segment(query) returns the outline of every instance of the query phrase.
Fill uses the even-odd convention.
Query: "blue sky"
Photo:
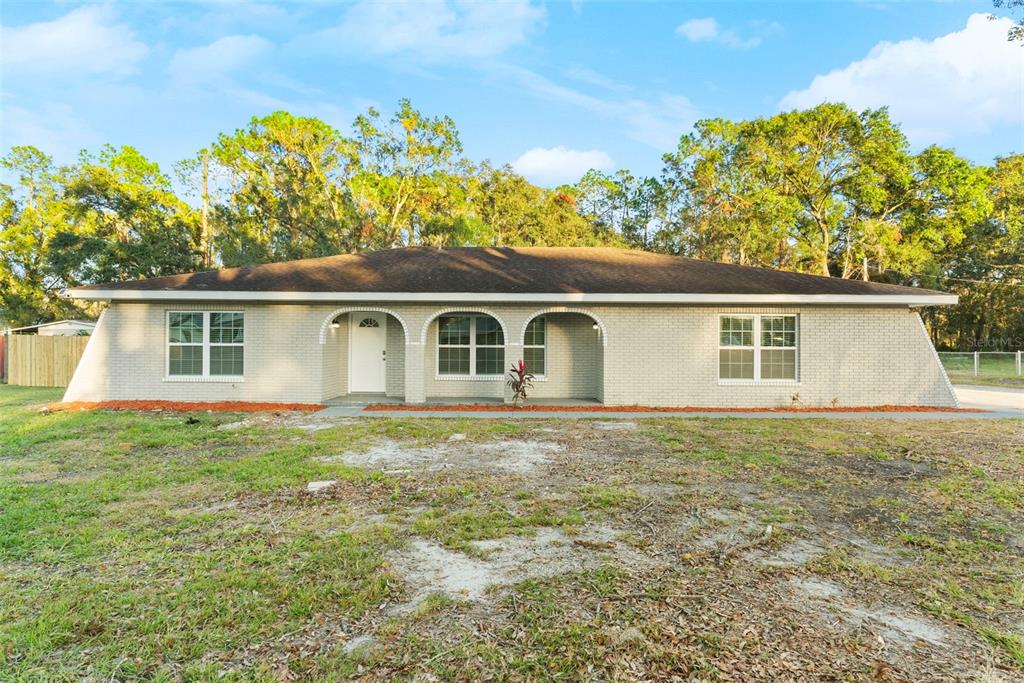
[[[372,105],[389,112],[402,96],[427,113],[453,116],[470,159],[512,164],[537,183],[550,184],[574,180],[587,166],[657,174],[661,157],[699,117],[749,118],[827,100],[844,101],[858,108],[887,105],[918,148],[936,141],[986,164],[996,155],[1024,151],[1024,47],[1006,44],[1004,23],[983,17],[992,9],[988,2],[840,3],[689,3],[535,2],[479,3],[434,1],[421,3],[249,2],[122,3],[10,2],[3,3],[0,94],[2,147],[32,143],[62,161],[71,161],[81,148],[96,149],[105,142],[134,145],[165,168],[255,116],[279,109],[322,118],[346,132],[354,116]]]

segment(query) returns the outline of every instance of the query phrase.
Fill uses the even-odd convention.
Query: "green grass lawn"
[[[1024,387],[1024,376],[1017,374],[1015,355],[1011,354],[994,354],[982,353],[979,358],[978,375],[974,375],[974,361],[972,353],[955,354],[941,353],[940,357],[950,379],[954,384],[969,384],[997,386]]]
[[[1024,612],[1024,429],[1019,421],[652,420],[611,432],[590,421],[350,420],[313,430],[304,415],[250,416],[223,413],[39,412],[38,405],[59,398],[59,391],[0,386],[0,681],[153,680],[157,681],[392,680],[428,675],[446,680],[670,677],[720,679],[737,670],[765,680],[785,662],[805,662],[805,676],[848,680],[873,676],[880,661],[910,679],[990,668],[1016,675],[1024,665],[1020,615]],[[869,610],[888,603],[944,628],[947,647],[880,648],[851,618],[844,622],[814,600],[796,601],[782,589],[796,578],[832,581]],[[473,600],[440,589],[415,601],[416,578],[403,558],[425,543],[432,553],[506,576],[502,584]],[[347,465],[339,455],[383,445],[426,459],[443,452],[459,466]],[[783,569],[758,561],[797,542],[818,547],[813,558]],[[540,463],[500,460],[518,449],[548,453]],[[308,481],[338,480],[328,495],[306,495]],[[516,546],[537,554],[519,565],[505,561]],[[373,647],[350,649],[360,636],[372,637]],[[565,568],[543,572],[538,556]]]

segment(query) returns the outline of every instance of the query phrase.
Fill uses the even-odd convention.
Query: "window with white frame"
[[[196,378],[211,377],[242,377],[244,373],[244,314],[239,312],[193,311],[169,311],[167,318],[168,359],[167,371],[168,377]]]
[[[744,381],[795,381],[797,377],[797,355],[798,339],[796,315],[765,315],[721,315],[720,323],[719,378],[725,381],[735,380]]]
[[[499,376],[503,374],[504,366],[504,348],[505,342],[502,327],[494,317],[479,315],[454,315],[438,317],[437,374],[444,376]]]
[[[532,319],[526,327],[524,339],[524,361],[529,372],[537,376],[542,376],[546,374],[546,321],[543,316]]]

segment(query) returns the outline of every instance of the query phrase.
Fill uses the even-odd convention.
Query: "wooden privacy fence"
[[[89,340],[89,336],[45,336],[12,334],[7,337],[9,345],[6,351],[8,358],[8,383],[14,385],[46,387],[67,387]]]

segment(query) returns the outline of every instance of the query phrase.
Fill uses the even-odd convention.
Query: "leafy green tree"
[[[169,177],[161,173],[157,164],[148,160],[132,147],[115,148],[108,145],[96,157],[83,153],[78,163],[68,170],[64,192],[68,222],[53,236],[48,258],[49,268],[70,285],[129,280],[192,271],[200,266],[198,247],[198,223],[195,211],[174,194]]]
[[[451,183],[459,173],[461,156],[463,150],[454,121],[448,116],[431,118],[414,109],[408,99],[402,99],[397,112],[385,121],[380,112],[373,108],[355,119],[357,160],[350,186],[361,218],[370,226],[368,246],[389,247],[417,244],[421,242],[421,234],[433,218],[431,208],[436,208],[452,190]]]
[[[356,160],[353,143],[323,121],[313,118],[296,117],[281,110],[264,117],[252,119],[248,127],[229,135],[222,134],[210,151],[218,167],[215,171],[228,186],[213,212],[213,240],[225,265],[241,265],[344,253],[357,250],[369,241],[366,229],[359,222],[348,183]]]
[[[799,206],[797,200],[784,192],[780,172],[764,160],[770,156],[766,141],[757,135],[751,124],[714,119],[698,122],[694,133],[682,137],[676,151],[663,156],[664,167],[658,188],[658,218],[660,225],[654,243],[660,251],[750,265],[794,266],[791,245],[798,236],[795,231]]]
[[[590,222],[598,233],[618,233],[629,247],[648,250],[653,244],[654,223],[660,188],[654,178],[637,178],[627,170],[620,170],[610,175],[592,169],[571,189],[577,200],[579,212]]]
[[[543,189],[531,183],[508,167],[494,168],[485,164],[479,169],[477,188],[473,198],[474,212],[489,230],[480,235],[490,237],[492,245],[503,246],[584,246],[621,245],[621,239],[611,226],[594,224],[580,213],[574,188],[560,188],[553,191]]]
[[[6,171],[17,178],[16,186],[0,185],[0,323],[12,326],[28,325],[75,315],[81,311],[74,303],[59,296],[59,291],[67,283],[48,267],[48,255],[52,252],[55,234],[68,224],[67,207],[63,200],[63,171],[55,167],[51,158],[32,146],[13,147],[0,163]]]
[[[935,255],[923,275],[913,283],[955,292],[961,299],[956,306],[932,310],[929,315],[935,341],[946,348],[964,350],[1017,350],[1024,346],[1024,155],[1018,154],[997,159],[993,168],[988,173],[987,196],[991,203],[981,219],[965,227],[967,238]]]
[[[884,110],[867,110],[859,114],[843,104],[824,104],[808,110],[790,112],[752,122],[748,134],[758,138],[759,151],[764,155],[766,174],[786,196],[797,202],[795,242],[799,258],[805,269],[831,276],[833,264],[839,274],[850,278],[856,273],[860,262],[860,276],[867,277],[865,259],[872,250],[878,251],[885,242],[884,220],[903,199],[910,176],[910,157],[906,140]]]

